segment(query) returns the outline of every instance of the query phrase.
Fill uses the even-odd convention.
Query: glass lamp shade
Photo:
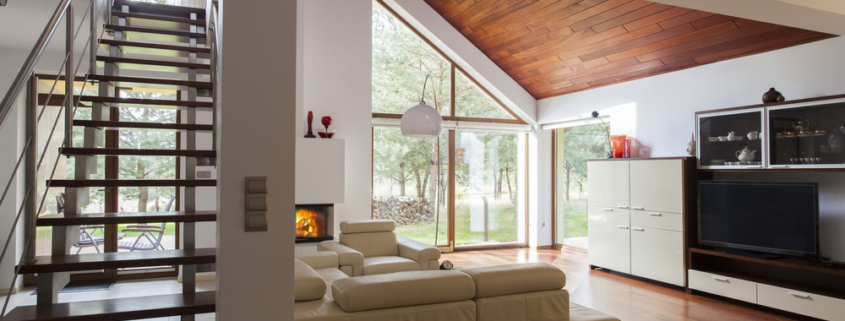
[[[434,108],[423,103],[412,107],[405,112],[401,119],[401,131],[404,137],[436,138],[440,136],[442,132],[442,118],[438,111]]]

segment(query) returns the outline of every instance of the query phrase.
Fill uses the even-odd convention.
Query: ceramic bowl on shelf
[[[322,131],[318,131],[318,135],[322,138],[326,138],[329,139],[333,137],[336,131],[334,130],[330,130],[326,131],[324,130]]]
[[[732,140],[737,141],[743,140],[743,137],[741,136],[737,136]]]
[[[728,137],[726,136],[718,136],[718,140],[721,141],[728,141]]]
[[[711,160],[710,165],[725,165],[725,163],[726,163],[724,159],[713,159],[715,160]]]
[[[709,140],[707,141],[714,142],[719,140],[718,137],[708,137],[707,139]]]

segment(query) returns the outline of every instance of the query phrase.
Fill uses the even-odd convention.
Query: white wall
[[[541,124],[588,117],[594,109],[611,116],[612,132],[616,134],[632,134],[643,146],[642,157],[681,156],[685,154],[685,145],[694,129],[694,113],[698,111],[734,107],[761,103],[761,95],[771,87],[775,87],[789,100],[841,94],[845,91],[841,85],[845,80],[845,65],[840,61],[845,50],[845,38],[840,37],[756,55],[721,62],[624,83],[542,100],[537,104]],[[843,203],[840,199],[845,186],[845,173],[823,174],[806,173],[802,175],[786,175],[770,176],[783,180],[819,181],[821,191],[822,251],[841,260],[845,260],[845,215],[841,210]],[[550,165],[545,172],[541,177],[550,175]],[[551,185],[547,184],[543,188],[550,189]],[[541,190],[541,195],[550,194]],[[550,210],[544,216],[552,215]]]
[[[292,320],[294,298],[293,294],[294,220],[290,218],[294,210],[295,148],[297,81],[297,0],[273,1],[220,0],[220,13],[223,18],[219,26],[222,36],[221,42],[219,99],[218,126],[218,190],[217,195],[219,214],[217,223],[217,320]],[[268,232],[244,232],[244,178],[248,176],[266,176],[268,180]],[[272,21],[272,28],[268,28],[268,21]]]
[[[335,205],[335,231],[339,231],[338,224],[344,220],[365,220],[371,218],[372,156],[371,120],[372,108],[372,0],[307,0],[305,4],[304,17],[304,92],[302,113],[298,116],[297,137],[305,134],[305,117],[308,111],[313,111],[314,117],[313,127],[315,131],[323,126],[319,123],[322,116],[331,116],[334,122],[329,128],[338,130],[334,137],[345,141],[345,203]],[[331,184],[337,179],[329,175],[313,179],[322,184]]]

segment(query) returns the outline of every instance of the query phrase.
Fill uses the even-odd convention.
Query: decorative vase
[[[770,88],[770,90],[765,93],[762,97],[762,98],[763,103],[773,103],[778,101],[778,97],[783,95],[774,88]]]
[[[319,134],[321,138],[332,138],[335,133],[335,130],[333,130],[329,131],[328,127],[332,124],[333,120],[330,116],[325,116],[321,118],[321,122],[325,127],[325,131],[321,132],[318,132],[318,136]]]
[[[623,158],[624,144],[625,141],[627,137],[627,135],[611,135],[612,149],[613,158]]]
[[[309,110],[307,118],[308,128],[307,134],[303,137],[308,138],[315,138],[317,137],[313,134],[312,130],[313,112]]]
[[[693,131],[691,138],[691,139],[687,144],[687,146],[686,151],[689,156],[695,156],[696,154],[696,147],[695,134]]]
[[[631,154],[632,138],[628,138],[624,140],[623,149],[623,158],[631,158]]]

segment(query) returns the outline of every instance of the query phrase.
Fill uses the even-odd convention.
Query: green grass
[[[564,211],[563,215],[564,219],[564,238],[584,237],[588,236],[588,222],[586,199],[570,199],[570,201],[564,204]]]
[[[505,198],[498,201],[490,201],[490,217],[497,219],[498,228],[488,230],[488,241],[484,243],[484,232],[470,232],[470,211],[469,204],[465,202],[456,203],[455,245],[460,245],[490,243],[505,243],[518,241],[518,230],[519,222],[514,217],[515,205]],[[396,232],[398,236],[409,238],[427,244],[434,244],[435,222],[418,222],[413,224],[397,227]],[[447,245],[448,227],[447,214],[441,210],[440,231],[438,241],[439,245]],[[496,225],[491,223],[491,228]]]

